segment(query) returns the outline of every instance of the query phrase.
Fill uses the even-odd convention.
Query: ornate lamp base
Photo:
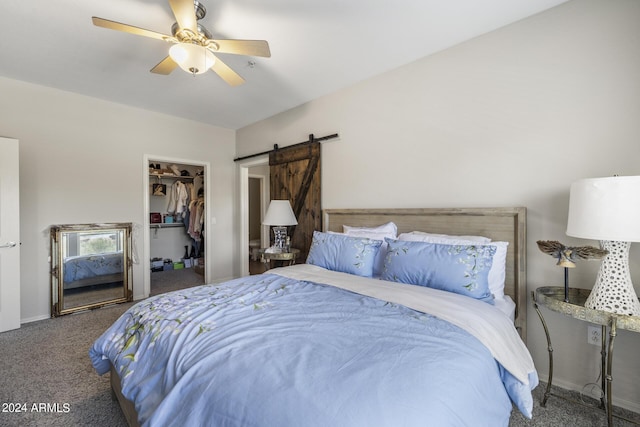
[[[600,241],[601,249],[605,249],[610,252],[602,261],[593,289],[586,302],[584,307],[625,315],[640,316],[640,304],[632,283],[629,268],[629,256],[630,242],[606,241]]]
[[[273,226],[274,236],[274,247],[280,250],[280,252],[286,252],[286,247],[287,227],[285,226]]]

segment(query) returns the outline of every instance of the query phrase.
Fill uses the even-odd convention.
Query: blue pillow
[[[319,266],[334,271],[343,272],[366,277],[372,277],[375,260],[376,255],[383,241],[366,238],[351,237],[344,235],[314,231],[312,242],[306,263]]]
[[[381,279],[386,280],[428,287],[460,294],[484,301],[493,304],[493,298],[488,285],[488,274],[497,248],[491,245],[455,245],[421,242],[403,241],[387,239],[388,245],[387,253]]]

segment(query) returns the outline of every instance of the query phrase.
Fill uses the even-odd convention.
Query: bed
[[[70,289],[88,286],[119,282],[123,282],[123,252],[116,252],[78,256],[71,256],[63,259],[63,271],[64,289]]]
[[[531,418],[532,402],[531,390],[537,385],[537,373],[526,347],[525,208],[472,209],[324,210],[324,232],[315,232],[307,263],[270,270],[263,274],[151,297],[133,306],[96,341],[88,353],[99,375],[111,371],[111,384],[130,425],[319,426],[507,425],[513,409]],[[434,273],[439,282],[446,283],[462,268],[473,284],[450,290],[408,283],[417,258],[428,256],[444,257],[448,267]],[[487,295],[487,282],[500,242],[504,242],[504,296]],[[379,230],[391,222],[405,240],[372,238],[387,233]],[[512,305],[495,304],[498,299],[510,300]],[[382,244],[387,252],[379,265]],[[451,239],[445,243],[432,242],[428,239]],[[373,273],[380,266],[381,276]]]

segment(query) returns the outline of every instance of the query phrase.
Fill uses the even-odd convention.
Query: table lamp
[[[274,244],[273,248],[277,251],[282,252],[286,252],[287,226],[293,225],[297,225],[297,221],[291,206],[289,200],[271,200],[265,216],[262,223],[265,225],[273,226],[274,236]]]
[[[602,261],[594,286],[586,302],[585,307],[619,314],[640,316],[640,304],[632,283],[629,268],[629,251],[631,242],[640,242],[640,176],[616,176],[612,177],[584,179],[571,184],[568,220],[566,235],[574,237],[599,240],[601,248],[609,251]]]

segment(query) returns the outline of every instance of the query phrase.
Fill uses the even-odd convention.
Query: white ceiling
[[[212,72],[194,77],[178,68],[168,76],[153,74],[148,71],[167,55],[168,45],[162,41],[97,27],[92,24],[91,17],[96,16],[167,34],[175,21],[167,0],[3,0],[0,5],[0,76],[16,79],[233,129],[237,129],[309,101],[555,6],[567,0],[206,0],[201,0],[208,12],[201,22],[217,39],[261,39],[269,41],[272,57],[264,58],[219,54],[222,59],[247,81],[242,86],[230,87]]]

